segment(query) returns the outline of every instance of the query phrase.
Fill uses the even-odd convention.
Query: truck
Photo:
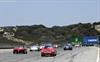
[[[99,40],[98,36],[84,36],[83,39],[83,45],[86,46],[92,46],[96,44],[98,44]]]

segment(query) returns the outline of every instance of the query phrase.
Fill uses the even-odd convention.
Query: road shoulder
[[[98,49],[97,47],[89,47],[89,49],[81,53],[74,58],[73,62],[96,62],[98,51],[97,53]]]

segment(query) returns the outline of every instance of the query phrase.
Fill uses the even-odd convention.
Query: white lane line
[[[96,62],[99,62],[100,60],[100,53],[99,55],[100,51],[99,46],[98,48],[98,53]]]

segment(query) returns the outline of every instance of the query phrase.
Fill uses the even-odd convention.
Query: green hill
[[[4,32],[13,32],[14,33],[14,37],[20,39],[25,40],[25,42],[30,42],[37,43],[41,44],[40,43],[48,42],[59,43],[63,43],[69,40],[70,37],[74,36],[78,36],[91,35],[100,35],[100,32],[96,31],[94,27],[95,25],[100,24],[100,22],[96,22],[92,24],[90,23],[81,23],[65,26],[54,26],[50,28],[43,25],[35,25],[27,26],[29,25],[21,26],[14,26],[0,27],[4,29]],[[8,41],[7,39],[7,42],[2,36],[2,33],[0,34],[2,38],[0,38],[6,41],[3,41],[5,43],[13,43],[13,41]],[[0,41],[1,44],[1,39]]]

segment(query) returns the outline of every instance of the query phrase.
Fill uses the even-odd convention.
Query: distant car
[[[58,45],[56,44],[53,45],[54,48],[58,48]]]
[[[40,51],[40,50],[39,46],[35,45],[30,47],[30,51]]]
[[[63,49],[66,50],[72,50],[73,48],[74,47],[70,44],[66,44],[68,45],[65,45]]]
[[[40,50],[45,47],[43,46],[45,45],[41,45],[39,46]]]
[[[41,56],[56,56],[57,54],[57,52],[55,48],[51,46],[46,45],[45,47],[41,49]]]
[[[27,54],[27,49],[24,47],[17,47],[13,49],[13,54],[19,54],[20,53]]]
[[[80,44],[76,44],[75,47],[80,47],[81,45]]]

